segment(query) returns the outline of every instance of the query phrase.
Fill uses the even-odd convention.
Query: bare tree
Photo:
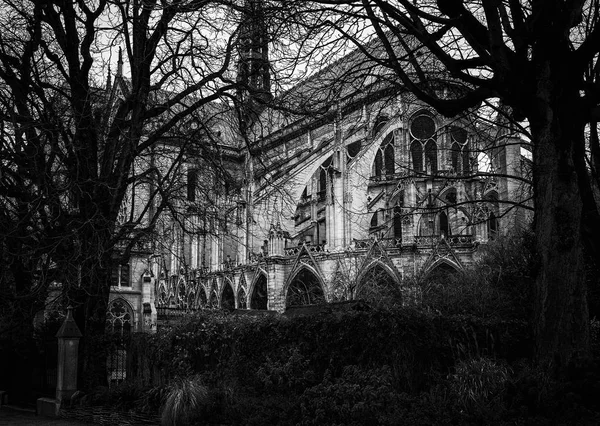
[[[3,1],[0,5],[0,115],[2,119],[0,149],[0,206],[3,265],[1,280],[4,295],[24,308],[17,320],[30,325],[31,315],[43,306],[50,282],[61,282],[67,301],[75,306],[77,322],[84,332],[82,376],[87,380],[86,387],[105,380],[104,359],[91,349],[90,340],[104,332],[112,268],[153,230],[162,210],[176,211],[182,206],[170,195],[182,189],[182,164],[190,158],[202,158],[202,167],[219,182],[226,181],[217,147],[220,115],[231,106],[235,85],[235,43],[244,5],[219,1],[175,2],[98,0],[93,2],[67,2]],[[152,161],[159,157],[165,159],[160,165]],[[125,59],[116,53],[123,46]]]
[[[404,87],[445,115],[452,116],[478,107],[485,101],[500,99],[515,122],[526,120],[530,129],[533,152],[533,185],[534,191],[536,246],[539,261],[535,292],[534,327],[537,357],[541,363],[552,368],[565,366],[578,356],[586,356],[589,349],[589,323],[584,272],[584,254],[593,259],[599,259],[600,215],[594,193],[598,187],[598,152],[597,125],[599,117],[598,96],[599,2],[523,1],[365,1],[324,0],[305,4],[307,15],[327,17],[325,24],[335,31],[341,43],[350,43],[391,75],[389,81]],[[327,42],[333,45],[338,38],[331,38]],[[587,127],[591,137],[586,138]]]

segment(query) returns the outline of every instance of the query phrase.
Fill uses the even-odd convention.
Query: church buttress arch
[[[401,302],[401,295],[399,283],[394,272],[386,265],[377,261],[370,264],[357,278],[357,286],[355,290],[353,299],[358,300],[363,300],[370,303],[376,304],[393,304]]]
[[[286,307],[319,304],[326,303],[326,300],[322,280],[320,280],[316,271],[306,265],[304,265],[295,273],[287,286],[285,294]]]
[[[252,292],[250,302],[250,309],[261,310],[268,310],[268,298],[267,277],[261,273],[256,279],[252,288]]]
[[[227,310],[235,310],[235,298],[233,289],[232,284],[229,280],[225,279],[223,285],[221,295],[221,299],[220,308]]]

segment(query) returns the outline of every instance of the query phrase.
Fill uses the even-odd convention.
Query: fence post
[[[79,341],[82,335],[73,318],[72,309],[70,305],[67,309],[67,315],[61,327],[56,335],[58,343],[57,377],[55,398],[39,398],[37,401],[37,414],[54,416],[58,415],[61,406],[64,402],[68,402],[77,389],[77,379],[78,353]]]

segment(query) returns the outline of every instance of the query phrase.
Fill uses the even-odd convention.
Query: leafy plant
[[[462,361],[457,365],[454,373],[449,376],[449,385],[452,397],[460,408],[467,414],[482,415],[487,418],[493,413],[499,414],[502,410],[504,392],[512,371],[504,363],[488,358],[481,357]]]
[[[208,405],[208,389],[202,383],[198,375],[186,378],[179,378],[174,381],[165,401],[162,411],[161,422],[162,426],[183,426],[195,424],[199,419],[202,413],[202,409]]]
[[[346,366],[341,377],[337,378],[328,373],[322,383],[306,390],[300,399],[302,419],[301,425],[321,425],[326,424],[337,425],[362,425],[395,424],[395,421],[388,423],[395,417],[393,413],[397,400],[397,394],[392,387],[391,372],[387,366],[371,369],[367,369],[356,366]]]

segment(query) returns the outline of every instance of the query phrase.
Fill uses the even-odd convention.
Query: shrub
[[[301,410],[301,425],[367,425],[394,424],[394,410],[397,405],[397,395],[392,386],[390,369],[386,366],[374,369],[367,369],[356,366],[348,366],[344,368],[342,376],[338,378],[332,378],[329,372],[323,382],[306,390],[300,398]]]
[[[309,360],[300,352],[299,348],[293,346],[277,351],[284,357],[272,359],[269,355],[255,373],[259,382],[267,392],[281,392],[304,389],[308,383],[311,383],[314,379],[312,371],[309,367]]]
[[[463,271],[445,274],[443,280],[438,276],[423,276],[416,280],[422,291],[422,299],[424,307],[448,315],[464,314],[475,315],[479,317],[503,319],[510,318],[528,318],[531,298],[533,258],[531,241],[532,237],[528,232],[518,235],[511,235],[499,238],[480,247],[480,256],[475,264]]]
[[[465,414],[484,417],[488,419],[501,413],[503,409],[503,396],[512,371],[504,364],[490,358],[479,358],[462,361],[457,365],[454,373],[449,376],[449,388],[453,399]]]
[[[164,426],[183,426],[195,424],[199,422],[203,410],[208,404],[208,390],[201,382],[199,376],[194,376],[187,378],[180,378],[174,381],[172,386],[168,393],[162,410],[161,423]]]

